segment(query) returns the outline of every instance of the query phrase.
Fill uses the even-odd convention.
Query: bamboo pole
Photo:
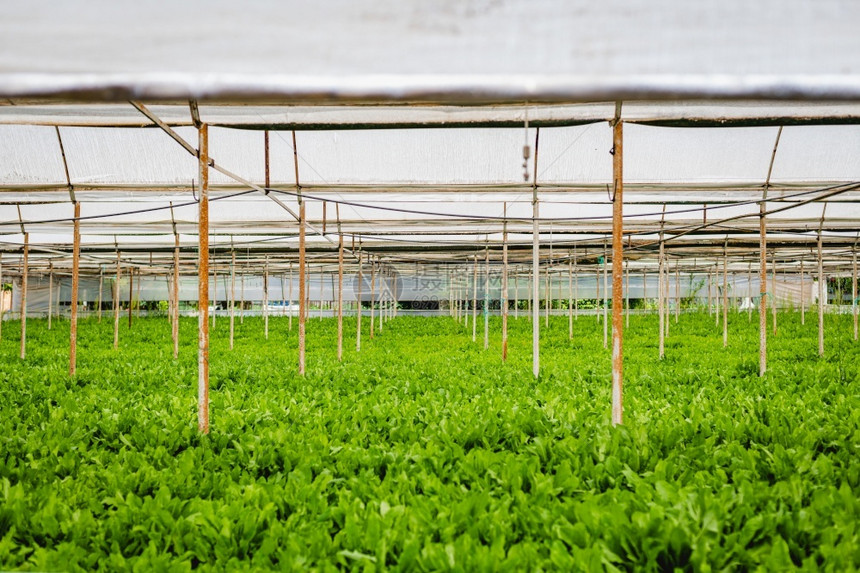
[[[134,272],[134,268],[132,265],[129,269],[129,279],[128,302],[128,326],[130,330],[132,326],[133,312],[133,292]]]
[[[29,234],[24,232],[24,239],[23,256],[22,279],[21,308],[20,314],[21,318],[20,356],[22,360],[26,357],[26,331],[27,309],[28,279]]]
[[[658,269],[658,306],[659,336],[658,346],[659,352],[659,358],[663,359],[665,355],[665,347],[664,343],[665,333],[664,322],[665,318],[664,309],[664,283],[663,279],[664,259],[664,253],[663,232],[661,229],[660,234]],[[709,288],[709,298],[710,296],[710,286]],[[710,305],[710,297],[709,299],[709,307]]]
[[[485,261],[485,271],[484,294],[483,314],[484,320],[484,349],[487,350],[489,346],[489,316],[490,286],[489,248],[486,248]]]
[[[595,266],[596,295],[595,302],[596,305],[595,310],[596,321],[599,325],[601,319],[601,315],[600,308],[602,296],[601,295],[601,282],[600,265],[599,259]]]
[[[508,345],[507,325],[508,317],[508,256],[507,233],[506,208],[506,203],[503,211],[505,219],[503,223],[503,259],[502,282],[501,302],[502,312],[502,359],[504,363],[507,359]]]
[[[630,303],[629,299],[630,287],[629,260],[625,260],[625,273],[626,277],[625,300],[625,327],[629,329],[630,309]]]
[[[230,277],[231,283],[229,309],[229,347],[232,351],[234,347],[234,330],[235,308],[235,251],[231,251]]]
[[[852,303],[853,325],[854,340],[858,341],[858,290],[857,267],[857,255],[856,250],[852,253]]]
[[[767,268],[766,245],[766,201],[761,201],[760,206],[760,305],[759,311],[760,331],[760,376],[764,376],[766,372],[767,324]],[[764,197],[766,200],[767,190],[767,185],[764,192]]]
[[[207,435],[209,431],[209,325],[208,316],[209,294],[209,168],[208,141],[208,126],[204,124],[198,128],[199,140],[199,173],[200,187],[198,237],[199,242],[198,251],[199,260],[198,265],[198,430]]]
[[[532,252],[532,273],[534,278],[532,282],[532,328],[533,374],[536,380],[539,376],[540,366],[540,353],[539,294],[539,254],[540,244],[539,205],[537,187],[537,174],[538,148],[540,128],[538,126],[535,137],[535,153],[533,175],[533,197],[532,203],[533,207]],[[528,146],[524,150],[525,159],[528,160]]]
[[[53,305],[53,265],[52,261],[49,261],[49,288],[47,326],[48,330],[51,330],[52,323]]]
[[[724,348],[728,346],[728,327],[727,323],[728,317],[728,285],[727,262],[727,249],[724,248],[723,267],[723,344]]]
[[[269,337],[269,325],[268,304],[269,300],[268,295],[268,256],[266,256],[264,267],[263,290],[263,307],[264,329],[264,336],[267,341]]]
[[[773,333],[775,337],[777,333],[777,319],[776,296],[776,262],[775,258],[776,252],[776,248],[772,253],[771,285],[771,309],[773,325]]]
[[[113,307],[114,313],[114,340],[113,345],[114,349],[118,349],[119,335],[120,300],[120,279],[121,275],[120,252],[117,250],[116,271],[116,275],[114,287]]]
[[[73,268],[71,298],[70,335],[70,352],[69,375],[73,377],[76,373],[77,328],[78,295],[79,281],[80,251],[80,203],[75,200],[74,207],[73,238]]]
[[[293,293],[293,269],[292,262],[290,262],[289,267],[289,281],[288,294],[289,298],[288,319],[288,328],[290,332],[292,331],[293,321],[293,307],[292,303]]]
[[[298,333],[299,340],[298,357],[298,366],[299,374],[304,376],[306,367],[306,312],[307,302],[305,294],[306,283],[306,203],[299,195],[300,206],[299,245],[299,299],[300,303]],[[294,149],[295,147],[295,132],[293,132]]]
[[[476,254],[474,258],[473,285],[472,326],[472,341],[476,343],[477,323],[477,299],[478,269],[478,255]]]
[[[800,266],[800,299],[801,321],[801,325],[805,325],[805,296],[804,261],[801,257]]]
[[[549,327],[549,314],[551,302],[551,289],[550,268],[552,264],[552,255],[546,264],[544,276],[545,279],[544,292],[545,327]]]
[[[175,234],[173,261],[173,298],[172,321],[171,328],[172,332],[173,352],[173,358],[178,359],[179,341],[179,303],[180,299],[179,286],[179,235]]]
[[[572,259],[569,259],[568,263],[568,311],[569,333],[569,340],[573,340],[573,284],[572,263]]]
[[[99,268],[100,271],[99,276],[98,307],[98,322],[101,323],[102,317],[103,295],[104,271],[103,267],[100,263]],[[58,302],[57,308],[58,310],[58,317],[59,315],[59,300]]]
[[[578,322],[578,304],[579,296],[577,264],[576,251],[574,246],[574,258],[573,262],[574,268],[573,267],[574,281],[574,320]]]
[[[825,279],[823,271],[822,246],[822,234],[820,230],[818,236],[817,248],[818,270],[818,285],[819,289],[818,296],[818,350],[819,356],[824,356],[824,309],[826,302],[826,294]]]
[[[607,318],[608,308],[608,293],[607,270],[607,256],[606,247],[604,242],[603,273],[603,330],[603,343],[604,349],[608,349],[608,322]]]
[[[339,232],[338,251],[338,310],[338,327],[337,355],[338,361],[342,361],[343,351],[343,272],[344,252],[343,235]]]
[[[358,259],[358,280],[357,299],[356,306],[357,310],[356,315],[357,319],[356,342],[356,352],[360,351],[361,333],[362,303],[362,286],[363,282],[362,267],[362,256],[360,247],[359,246]]]
[[[675,323],[677,324],[679,321],[681,301],[681,291],[680,282],[679,263],[676,259],[675,270]]]
[[[622,424],[623,350],[622,293],[623,249],[623,123],[619,120],[620,114],[620,102],[616,108],[616,119],[613,128],[613,177],[614,181],[612,254],[613,264],[613,311],[612,315],[613,331],[612,364],[613,373],[612,384],[612,425]]]
[[[370,339],[374,340],[375,322],[376,287],[375,280],[376,282],[376,262],[371,260],[371,276],[370,297],[371,301],[370,310]],[[453,296],[453,288],[449,287],[452,298]]]

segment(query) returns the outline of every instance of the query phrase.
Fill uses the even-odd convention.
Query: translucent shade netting
[[[511,184],[523,182],[523,144],[533,147],[527,170],[532,173],[535,130],[504,128],[462,128],[458,129],[319,131],[297,133],[300,182],[311,185],[370,184]],[[764,183],[767,171],[777,132],[776,127],[708,129],[655,127],[632,124],[625,126],[624,175],[627,182],[672,183]],[[154,128],[97,128],[60,127],[73,185],[189,185],[199,177],[196,160],[161,130]],[[784,128],[771,178],[771,182],[839,181],[860,179],[860,164],[854,160],[860,153],[860,126],[796,126]],[[539,184],[595,184],[611,182],[611,131],[605,122],[582,126],[541,129],[537,178]],[[0,127],[0,186],[62,184],[66,181],[54,127],[4,125]],[[264,133],[257,131],[211,128],[209,141],[210,155],[216,163],[259,185],[264,182]],[[273,185],[295,185],[292,143],[289,132],[270,132],[270,177]],[[175,130],[195,147],[198,136],[193,128],[181,127]],[[213,185],[236,183],[212,169],[209,177]]]

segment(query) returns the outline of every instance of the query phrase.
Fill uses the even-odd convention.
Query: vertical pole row
[[[620,120],[620,102],[616,110],[616,119],[613,129],[613,176],[614,182],[612,256],[613,263],[612,320],[613,327],[612,332],[613,341],[612,350],[612,425],[622,424],[623,348],[622,299],[623,293],[622,287],[623,257],[623,124]]]
[[[199,147],[198,145],[200,192],[198,226],[198,238],[199,242],[198,251],[198,430],[205,434],[209,432],[209,322],[208,318],[209,290],[209,203],[208,195],[209,189],[208,125],[204,124],[198,128]]]
[[[21,313],[20,311],[21,321],[20,354],[20,358],[23,360],[26,354],[26,330],[27,308],[28,274],[29,237],[29,233],[24,232],[24,239],[23,261],[22,272]]]

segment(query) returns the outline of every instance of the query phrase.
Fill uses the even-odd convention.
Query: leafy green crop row
[[[625,426],[609,425],[610,357],[594,317],[579,317],[574,342],[567,339],[567,318],[555,317],[542,339],[542,377],[530,376],[530,322],[511,319],[510,362],[500,363],[499,319],[493,318],[490,351],[450,318],[396,318],[372,341],[365,337],[359,355],[351,344],[355,321],[348,319],[345,361],[335,361],[335,322],[311,320],[308,325],[308,376],[296,376],[296,331],[287,332],[287,319],[271,319],[269,341],[263,341],[261,320],[249,317],[237,330],[235,350],[227,349],[227,320],[219,320],[211,338],[212,434],[200,437],[196,430],[196,318],[181,321],[181,359],[172,361],[167,319],[138,320],[130,331],[122,325],[120,351],[112,351],[112,323],[89,320],[80,323],[78,377],[67,377],[68,324],[29,322],[27,361],[18,361],[14,322],[4,324],[0,355],[0,569],[72,570],[83,569],[183,570],[195,567],[220,569],[581,570],[851,569],[860,566],[860,350],[849,337],[849,317],[828,316],[828,355],[818,359],[813,322],[801,328],[797,314],[784,313],[778,336],[770,338],[770,372],[761,380],[757,375],[757,318],[732,314],[728,350],[709,315],[684,315],[671,329],[665,361],[656,359],[656,316],[632,317],[625,344]]]

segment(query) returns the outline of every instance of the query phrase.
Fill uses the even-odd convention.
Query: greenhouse
[[[123,4],[99,0],[82,7],[12,2],[0,27],[0,360],[2,364],[0,570],[184,569],[321,570],[849,570],[860,567],[860,463],[857,257],[860,246],[860,81],[854,5],[846,2],[771,6],[729,2],[705,10],[664,0],[622,6],[519,1],[415,5],[374,0],[307,5],[254,3],[240,11],[222,2],[151,6],[132,18]]]

